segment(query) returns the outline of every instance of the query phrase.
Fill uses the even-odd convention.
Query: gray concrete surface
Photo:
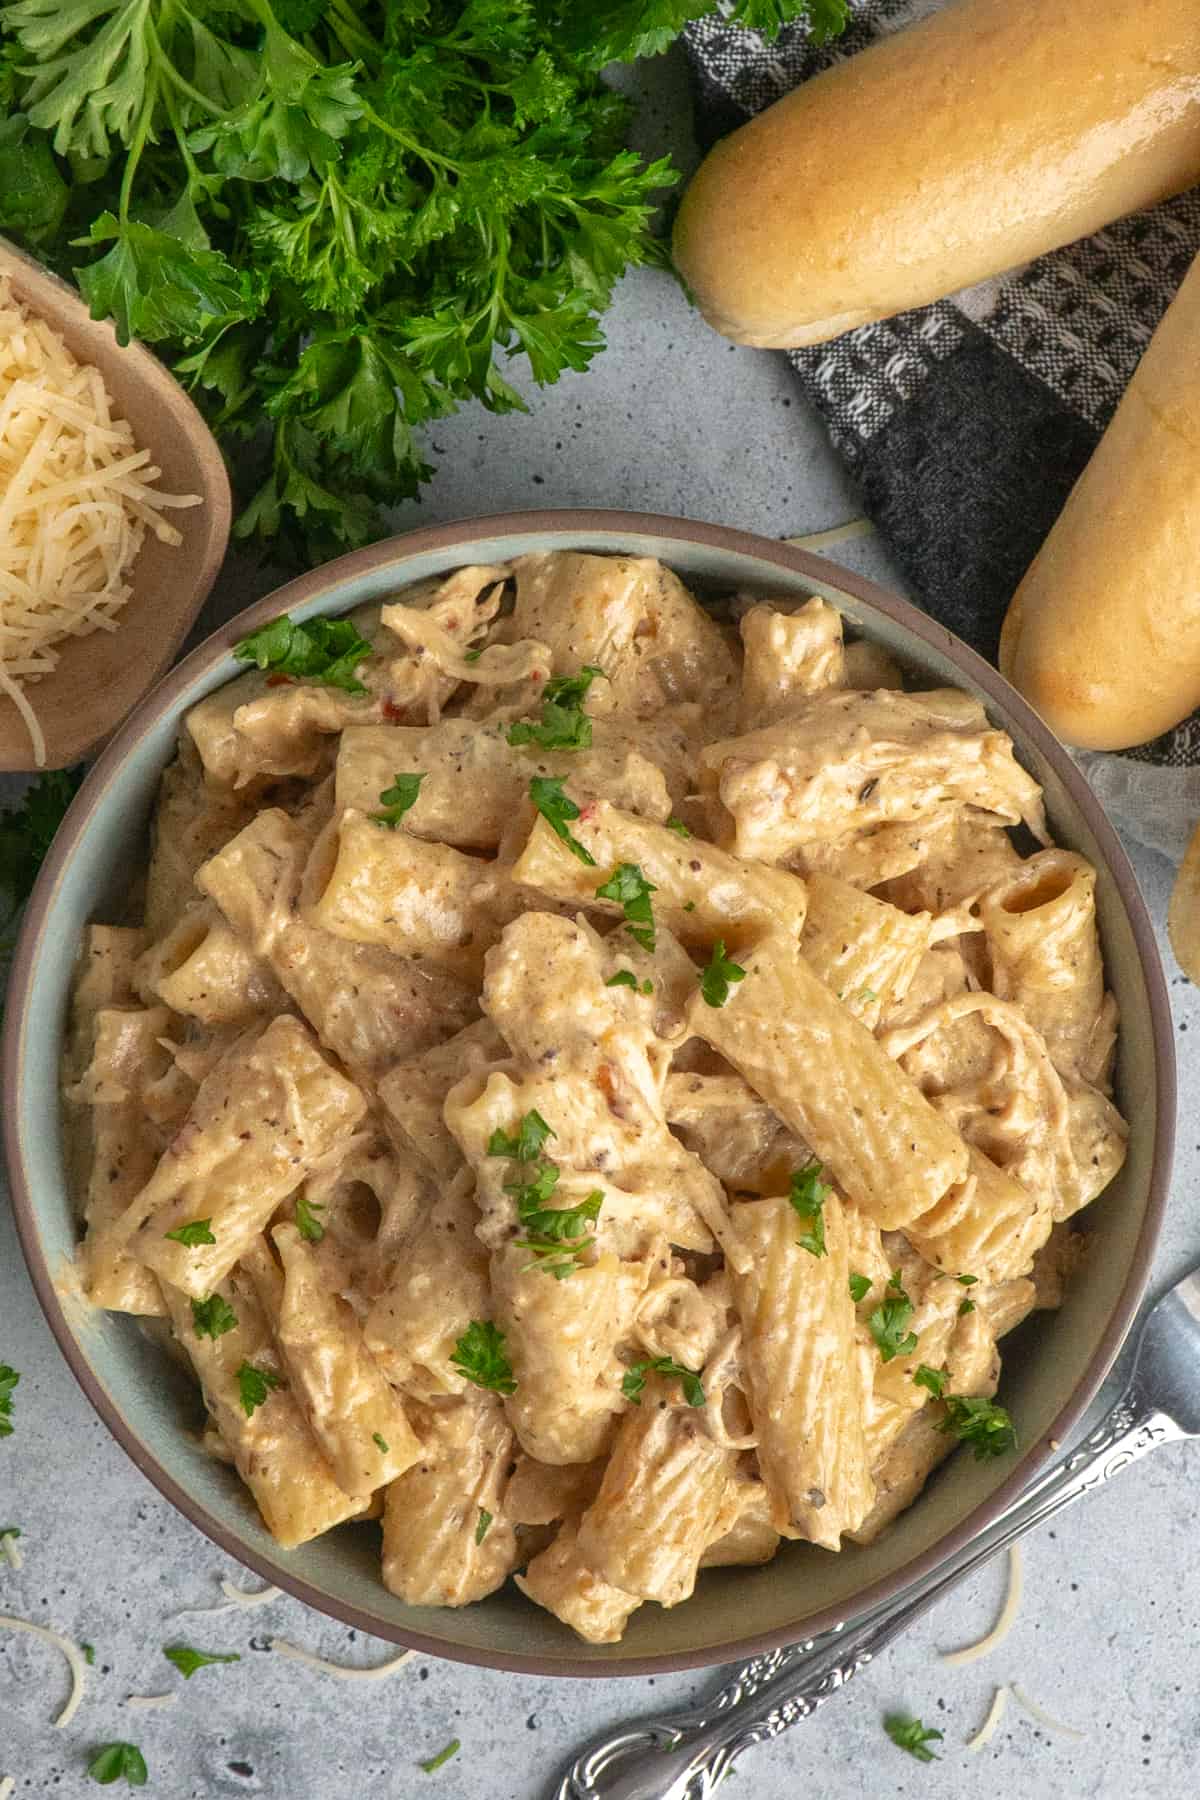
[[[159,1499],[91,1413],[57,1353],[31,1292],[0,1187],[0,1359],[21,1369],[14,1436],[0,1443],[0,1524],[20,1525],[26,1566],[18,1575],[0,1562],[0,1609],[66,1630],[97,1648],[88,1701],[65,1733],[50,1728],[68,1685],[58,1653],[0,1628],[0,1775],[13,1774],[19,1799],[93,1792],[85,1770],[91,1748],[113,1738],[140,1743],[150,1768],[150,1793],[172,1800],[258,1795],[275,1800],[402,1800],[439,1793],[451,1800],[537,1800],[565,1758],[596,1729],[701,1695],[711,1676],[564,1684],[481,1672],[438,1661],[414,1663],[385,1685],[351,1687],[255,1651],[264,1634],[281,1634],[341,1660],[379,1661],[390,1652],[284,1598],[261,1613],[172,1621],[179,1609],[214,1601],[219,1575],[250,1580]],[[1200,1736],[1195,1677],[1200,1625],[1195,1493],[1200,1454],[1176,1447],[1156,1456],[1028,1542],[1026,1603],[1009,1641],[986,1663],[946,1670],[936,1654],[986,1630],[1004,1587],[1000,1569],[985,1570],[817,1716],[741,1762],[734,1785],[767,1800],[878,1800],[886,1794],[962,1799],[1144,1800],[1191,1791]],[[828,526],[854,514],[856,503],[780,360],[728,347],[706,331],[665,276],[644,273],[627,280],[605,325],[611,346],[592,371],[535,397],[531,418],[464,413],[433,434],[440,474],[408,524],[533,505],[602,504],[674,512],[781,535]],[[1200,1077],[1200,997],[1173,975],[1184,1111],[1174,1197],[1155,1277],[1164,1282],[1200,1254],[1200,1210],[1193,1199],[1200,1152],[1189,1103]],[[998,1682],[1013,1679],[1084,1735],[1053,1738],[1016,1710],[984,1754],[963,1753]],[[891,1708],[908,1708],[945,1732],[942,1761],[922,1767],[887,1742],[881,1720]],[[162,1646],[181,1637],[209,1649],[241,1651],[241,1664],[202,1671],[185,1685],[162,1658]],[[227,568],[209,616],[223,616],[264,592],[265,576],[241,557]],[[1170,870],[1151,853],[1134,856],[1158,924],[1162,925]],[[888,580],[887,547],[872,539],[846,547],[844,561]],[[125,1697],[176,1689],[181,1697],[170,1711],[129,1712]],[[457,1735],[461,1753],[433,1776],[417,1765]]]

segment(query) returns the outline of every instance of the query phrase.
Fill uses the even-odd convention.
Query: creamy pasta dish
[[[1036,1307],[1055,1306],[1083,1241],[1069,1224],[1120,1169],[1127,1133],[1109,1095],[1116,1022],[1097,943],[1092,867],[1047,841],[1039,789],[974,698],[953,689],[913,692],[877,646],[849,643],[830,604],[735,597],[720,624],[656,561],[561,552],[461,570],[338,620],[275,621],[237,647],[247,671],[192,708],[161,784],[140,923],[90,927],[77,983],[66,1073],[84,1288],[97,1306],[156,1320],[200,1384],[206,1448],[236,1468],[279,1544],[293,1548],[349,1519],[379,1520],[383,1584],[411,1606],[464,1606],[508,1580],[588,1641],[615,1642],[637,1607],[685,1601],[705,1567],[767,1562],[785,1537],[837,1552],[877,1537],[960,1440],[981,1456],[1011,1452],[1019,1426],[996,1400],[1000,1339]]]

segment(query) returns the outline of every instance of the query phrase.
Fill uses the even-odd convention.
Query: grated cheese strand
[[[993,1738],[1003,1718],[1011,1691],[1007,1685],[1000,1685],[994,1692],[989,1711],[979,1731],[965,1744],[966,1752],[974,1754],[983,1749]]]
[[[147,1710],[164,1708],[176,1704],[179,1696],[175,1691],[156,1695],[128,1695],[124,1704],[131,1709]]]
[[[56,332],[15,300],[8,277],[0,277],[0,693],[12,700],[30,734],[38,766],[45,766],[45,740],[26,688],[53,671],[59,660],[58,644],[100,630],[114,631],[132,590],[127,576],[149,530],[162,542],[178,546],[182,534],[164,518],[164,510],[201,504],[200,495],[168,495],[155,486],[161,475],[148,450],[137,447],[130,423],[113,415],[113,402],[96,367],[78,362]]]
[[[1020,1544],[1014,1543],[1008,1549],[1008,1587],[1004,1604],[995,1624],[987,1634],[977,1642],[954,1651],[941,1653],[941,1659],[946,1665],[957,1666],[977,1661],[989,1654],[1007,1637],[1018,1615],[1023,1595],[1023,1560]]]
[[[228,1579],[222,1578],[219,1584],[229,1604],[248,1610],[267,1604],[282,1595],[282,1590],[271,1586],[255,1591],[245,1590],[238,1587]],[[221,1608],[211,1610],[225,1610]]]
[[[23,1567],[24,1559],[15,1536],[10,1532],[0,1533],[0,1549],[13,1572],[19,1572]]]
[[[860,517],[831,528],[798,536],[791,536],[781,539],[786,544],[811,551],[820,551],[844,542],[851,541],[874,534],[876,527],[868,518]]]
[[[15,1790],[15,1778],[11,1776],[0,1777],[0,1800],[9,1800]]]
[[[1087,1735],[1084,1731],[1070,1725],[1051,1714],[1030,1698],[1019,1685],[1014,1682],[1011,1686],[1012,1696],[1019,1706],[1036,1721],[1050,1731],[1076,1739],[1081,1740]]]
[[[408,1650],[386,1663],[364,1668],[338,1664],[319,1657],[286,1640],[273,1638],[268,1641],[270,1650],[313,1669],[330,1674],[340,1679],[376,1680],[385,1678],[395,1673],[414,1658],[416,1651]]]
[[[86,1663],[82,1651],[74,1641],[53,1630],[10,1615],[0,1615],[0,1628],[7,1628],[30,1635],[60,1650],[67,1660],[72,1676],[72,1689],[60,1714],[53,1722],[55,1728],[64,1729],[72,1720],[84,1695],[86,1682]]]

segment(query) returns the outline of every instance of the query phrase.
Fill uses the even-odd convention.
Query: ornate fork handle
[[[957,1583],[1019,1537],[1159,1445],[1186,1436],[1169,1416],[1153,1407],[1132,1382],[1112,1410],[1069,1457],[1039,1479],[948,1571],[938,1573],[858,1622],[842,1623],[819,1639],[792,1646],[746,1663],[702,1707],[638,1723],[591,1743],[568,1770],[554,1793],[554,1800],[707,1800],[738,1757],[751,1746],[773,1737],[816,1710]]]

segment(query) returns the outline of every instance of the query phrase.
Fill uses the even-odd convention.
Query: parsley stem
[[[128,223],[130,203],[135,175],[149,136],[153,113],[158,96],[158,85],[156,77],[148,72],[145,94],[127,157],[119,195],[119,217],[122,224]]]
[[[362,117],[406,148],[415,156],[429,166],[437,165],[448,170],[457,176],[461,176],[463,172],[462,165],[422,145],[409,134],[392,125],[374,110],[370,104],[364,101]]]
[[[153,20],[147,16],[145,27],[147,41],[152,52],[155,65],[180,92],[214,116],[219,117],[225,116],[223,109],[184,78],[180,73],[164,49]],[[174,112],[168,103],[165,92],[162,96],[171,118],[172,127],[182,154],[194,169],[195,165],[189,153]]]

